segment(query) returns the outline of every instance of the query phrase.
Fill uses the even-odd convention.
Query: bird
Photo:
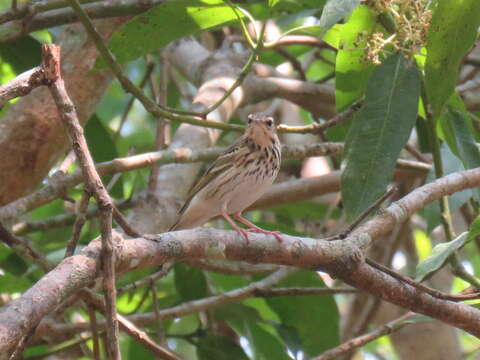
[[[281,145],[277,134],[273,117],[263,113],[254,113],[247,116],[247,124],[244,134],[240,137],[216,159],[196,182],[190,191],[184,204],[179,211],[178,219],[169,231],[193,228],[201,225],[216,217],[221,216],[238,232],[244,236],[247,244],[249,243],[248,232],[255,232],[273,235],[280,243],[282,239],[279,232],[264,230],[243,217],[242,212],[259,198],[273,183],[279,172],[281,160]],[[234,219],[247,226],[247,229],[239,227],[232,218],[232,214]]]

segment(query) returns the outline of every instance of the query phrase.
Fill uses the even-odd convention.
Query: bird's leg
[[[276,231],[271,231],[265,230],[257,226],[251,222],[241,216],[241,212],[238,213],[233,216],[237,220],[248,227],[248,229],[243,231],[250,232],[256,232],[273,235],[277,240],[278,242],[282,242],[282,239],[280,235],[280,232]]]
[[[239,227],[231,218],[226,211],[222,211],[222,215],[232,227],[234,229],[238,232],[242,234],[245,238],[247,244],[249,244],[248,231]]]

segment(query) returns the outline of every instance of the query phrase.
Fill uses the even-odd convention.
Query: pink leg
[[[241,216],[241,213],[234,214],[234,218],[245,225],[249,227],[248,229],[243,231],[250,232],[256,232],[273,235],[277,240],[278,242],[282,242],[282,239],[280,235],[280,232],[276,231],[268,231],[261,228],[257,226],[251,222]]]
[[[226,212],[222,212],[221,216],[222,215],[232,227],[234,229],[238,232],[242,234],[245,238],[247,244],[249,244],[248,231],[239,227],[231,218]]]

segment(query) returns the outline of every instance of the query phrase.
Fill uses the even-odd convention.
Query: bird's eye
[[[266,121],[266,123],[268,127],[272,127],[273,123],[273,120],[270,118],[269,117]]]

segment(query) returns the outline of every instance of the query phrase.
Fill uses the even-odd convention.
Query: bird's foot
[[[281,233],[277,231],[271,231],[265,230],[256,226],[254,227],[252,227],[244,231],[249,232],[256,232],[271,235],[273,235],[279,243],[283,243],[283,239],[281,237]]]
[[[243,229],[239,227],[236,229],[235,230],[244,236],[247,246],[250,242],[248,235],[249,230],[247,230]]]

